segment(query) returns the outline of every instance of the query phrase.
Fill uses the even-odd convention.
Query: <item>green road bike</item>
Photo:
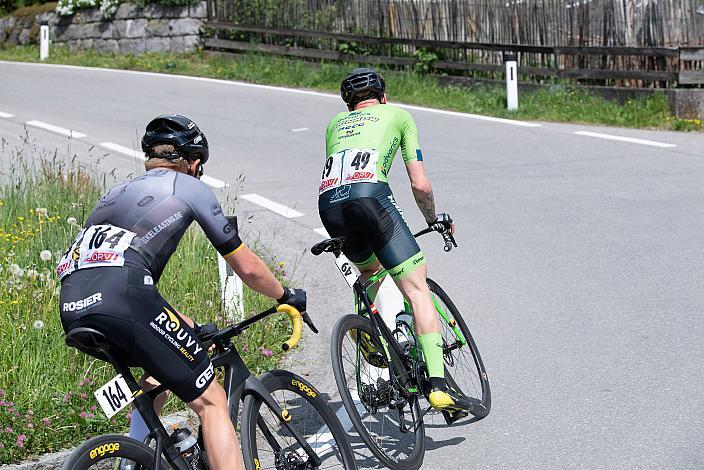
[[[302,377],[285,370],[270,370],[258,378],[251,375],[231,340],[253,324],[277,312],[287,313],[293,324],[293,336],[281,346],[285,350],[294,347],[301,337],[303,321],[317,333],[309,317],[287,304],[268,309],[238,324],[198,336],[204,346],[214,345],[211,361],[214,368],[224,370],[224,386],[233,425],[237,428],[239,403],[243,400],[243,407],[240,432],[245,468],[249,470],[275,469],[280,470],[299,470],[329,468],[353,470],[357,468],[347,436],[335,414],[317,389]],[[209,470],[201,428],[196,437],[187,432],[188,439],[179,440],[180,429],[170,434],[163,426],[154,410],[154,399],[167,389],[162,385],[146,393],[142,391],[122,357],[121,353],[104,333],[90,328],[77,328],[67,332],[66,344],[112,364],[119,375],[99,390],[97,397],[103,392],[109,401],[105,414],[111,416],[133,400],[151,432],[143,443],[122,435],[103,435],[92,438],[76,448],[64,463],[62,470],[109,470],[121,468],[140,470]]]
[[[425,435],[423,418],[430,408],[422,410],[421,400],[426,401],[430,388],[426,370],[413,326],[411,306],[404,300],[404,311],[397,314],[395,330],[390,330],[368,296],[368,289],[383,279],[387,272],[383,269],[364,282],[353,273],[351,264],[341,252],[345,237],[327,239],[310,249],[315,256],[328,251],[335,255],[339,269],[353,289],[358,313],[342,316],[333,327],[331,350],[333,370],[342,401],[351,420],[360,437],[382,464],[393,469],[404,470],[420,468],[425,452]],[[468,417],[475,422],[489,415],[491,399],[488,377],[474,338],[454,303],[435,281],[427,279],[434,305],[440,319],[445,368],[445,378],[448,386],[461,393],[474,405],[467,411],[451,413],[442,411],[448,425]],[[445,251],[450,251],[456,244],[447,226],[437,223],[415,234],[415,238],[433,231],[441,233],[445,240]]]

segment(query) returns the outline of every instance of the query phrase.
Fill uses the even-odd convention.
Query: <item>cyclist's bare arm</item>
[[[417,204],[427,223],[433,223],[437,218],[432,187],[426,175],[422,161],[408,162],[406,167],[411,183],[413,194]],[[453,223],[450,228],[450,233],[455,234],[455,224]]]
[[[426,175],[422,161],[414,161],[406,164],[406,168],[411,184],[414,197],[418,206],[427,223],[431,223],[437,218],[436,214],[434,198],[431,184]]]
[[[264,262],[246,246],[243,246],[233,253],[226,256],[225,259],[235,272],[242,280],[246,285],[257,292],[274,299],[280,299],[284,294],[284,290],[282,285],[274,276]]]

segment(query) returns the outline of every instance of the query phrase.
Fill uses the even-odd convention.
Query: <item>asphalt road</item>
[[[704,216],[704,135],[540,123],[536,128],[414,108],[427,169],[435,189],[438,208],[457,220],[459,249],[445,255],[440,238],[427,236],[420,242],[429,259],[430,273],[460,306],[478,342],[492,384],[493,406],[490,416],[475,424],[446,428],[436,419],[429,425],[425,468],[540,469],[704,469],[704,379],[703,250]],[[330,258],[315,258],[305,250],[322,238],[312,230],[321,226],[316,209],[317,185],[324,154],[324,130],[328,120],[344,106],[333,96],[222,82],[143,74],[0,62],[0,117],[0,136],[15,144],[27,121],[37,120],[86,134],[70,140],[71,153],[119,176],[140,171],[138,159],[92,146],[106,141],[132,148],[138,141],[145,123],[159,113],[176,112],[192,117],[208,135],[212,156],[205,172],[231,185],[217,194],[232,203],[235,194],[255,193],[303,213],[291,220],[241,198],[233,206],[245,222],[246,239],[268,249],[295,270],[296,282],[308,289],[310,310],[322,330],[319,337],[307,336],[302,349],[288,359],[287,367],[306,375],[340,407],[329,363],[329,332],[337,316],[350,311],[351,295]],[[411,226],[422,226],[422,218],[415,208],[399,157],[390,182]],[[70,141],[54,132],[27,127],[37,146],[66,151]],[[583,131],[650,141],[618,141],[578,133]]]

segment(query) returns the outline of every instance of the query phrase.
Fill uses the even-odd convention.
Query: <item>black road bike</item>
[[[416,469],[421,466],[425,454],[423,417],[431,409],[421,410],[421,400],[426,400],[431,388],[413,325],[411,306],[404,300],[404,310],[397,315],[396,328],[392,331],[382,319],[367,292],[368,288],[383,279],[388,271],[382,269],[365,282],[353,276],[349,282],[354,292],[357,314],[342,316],[333,327],[331,351],[333,370],[343,403],[357,432],[373,454],[387,467],[401,470]],[[435,281],[427,279],[433,303],[440,319],[445,369],[445,378],[448,385],[465,396],[474,406],[466,412],[442,413],[448,425],[470,416],[474,422],[488,415],[491,405],[491,393],[487,374],[475,341],[466,323],[454,303]],[[345,238],[339,237],[322,241],[310,249],[315,256],[330,251],[337,259],[339,269],[347,279],[352,273],[352,266],[341,253]],[[445,251],[449,252],[456,244],[448,226],[437,223],[417,233],[415,237],[434,231],[441,233],[445,241]]]
[[[293,322],[293,336],[281,346],[287,351],[300,341],[303,321],[317,334],[315,327],[306,313],[302,315],[289,305],[280,305],[260,313],[238,324],[227,327],[201,338],[205,345],[213,344],[215,347],[211,356],[213,367],[224,369],[224,384],[232,423],[237,428],[239,402],[243,400],[243,406],[240,433],[245,466],[247,470],[273,469],[282,470],[298,470],[322,468],[357,469],[353,454],[345,432],[335,414],[315,387],[300,376],[284,370],[270,370],[258,378],[251,375],[231,340],[253,324],[279,311],[287,313]],[[126,382],[135,404],[151,432],[143,443],[122,435],[103,435],[90,439],[77,448],[64,463],[62,470],[109,469],[117,468],[127,460],[136,470],[154,469],[205,470],[209,469],[201,428],[198,433],[200,456],[194,461],[187,462],[175,445],[175,438],[164,429],[153,407],[154,399],[167,389],[162,385],[144,394],[121,356],[120,351],[112,345],[108,336],[92,328],[76,328],[66,334],[66,343],[86,353],[110,362]]]

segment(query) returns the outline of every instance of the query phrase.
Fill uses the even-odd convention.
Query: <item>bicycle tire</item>
[[[440,286],[429,277],[426,282],[430,290],[445,306],[444,312],[455,321],[465,339],[467,344],[458,350],[459,354],[452,353],[452,357],[445,355],[445,363],[446,373],[451,386],[456,385],[463,394],[477,401],[477,406],[470,412],[476,420],[482,419],[489,414],[491,407],[491,394],[488,376],[476,343],[464,319],[453,302]],[[471,353],[473,366],[467,366],[461,375],[457,371],[457,367],[453,367],[452,364],[458,364],[457,357],[463,356],[468,359],[464,354],[467,349]],[[442,331],[444,347],[456,337],[449,325],[441,317]]]
[[[142,443],[126,436],[116,435],[102,435],[90,439],[76,448],[62,466],[62,470],[93,470],[112,469],[118,458],[132,461],[137,464],[136,468],[142,470],[153,470],[154,456],[154,450]],[[161,470],[167,470],[168,466],[162,458]]]
[[[278,403],[286,405],[281,408],[288,411],[291,418],[290,422],[319,456],[323,456],[322,468],[357,469],[355,459],[346,433],[335,414],[315,388],[307,381],[294,373],[283,370],[272,370],[264,373],[259,379]],[[314,468],[306,466],[307,454],[281,423],[279,415],[275,416],[257,395],[249,394],[244,400],[241,424],[242,448],[246,470],[261,470],[273,468],[283,468],[276,464],[282,457],[291,462],[299,462],[290,468]],[[269,427],[268,421],[279,426],[269,437],[286,446],[278,454],[273,451],[258,425],[259,418]]]
[[[373,332],[370,320],[360,315],[346,315],[338,319],[333,329],[331,351],[333,370],[340,395],[348,415],[358,434],[375,457],[386,467],[396,470],[414,470],[422,466],[425,450],[425,432],[418,397],[414,395],[408,396],[407,407],[411,415],[410,423],[415,423],[409,432],[402,432],[398,423],[393,421],[390,413],[388,418],[380,414],[378,409],[372,413],[361,397],[358,390],[362,388],[362,396],[366,394],[362,386],[369,387],[369,383],[355,384],[354,392],[358,398],[353,397],[348,378],[343,361],[351,362],[344,358],[345,341],[353,338],[348,334],[352,329],[366,333],[373,340],[375,348],[382,348],[377,337]],[[373,389],[375,382],[381,390],[384,381],[374,380],[374,374],[379,374],[380,369],[369,364],[357,353],[356,362],[370,368],[367,377]],[[389,440],[389,446],[385,446],[383,439],[379,439],[379,433],[373,429],[382,429],[384,433],[398,432],[389,439],[397,439],[396,443]],[[402,361],[393,348],[389,348],[392,360],[396,370],[403,371]],[[360,416],[360,407],[368,416]],[[412,432],[412,438],[401,439]],[[398,458],[400,454],[405,454],[405,458]],[[377,409],[375,404],[372,410]],[[385,407],[390,412],[391,408]]]

